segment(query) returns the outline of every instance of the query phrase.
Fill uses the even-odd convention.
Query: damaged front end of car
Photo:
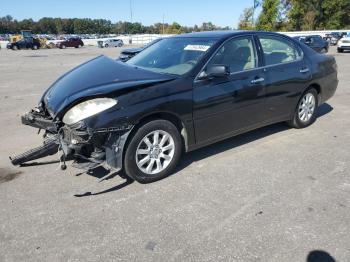
[[[89,170],[101,165],[117,171],[122,168],[124,146],[130,133],[136,122],[131,120],[126,108],[132,99],[122,99],[127,95],[144,88],[174,79],[172,77],[141,69],[103,56],[99,56],[73,69],[62,76],[51,85],[43,95],[37,107],[22,117],[22,123],[44,131],[44,141],[42,146],[30,150],[20,155],[10,158],[13,165],[20,165],[40,158],[58,153],[62,169],[66,169],[65,159],[74,159],[73,166]],[[131,96],[138,101],[143,97]]]
[[[72,165],[77,168],[88,170],[94,169],[98,166],[104,165],[117,171],[122,168],[122,159],[123,149],[128,135],[132,129],[134,125],[125,124],[113,127],[103,128],[92,128],[88,126],[84,120],[82,120],[74,124],[70,125],[65,124],[61,121],[54,121],[46,109],[40,106],[22,116],[22,123],[36,128],[40,131],[44,129],[43,141],[43,145],[32,149],[24,153],[14,157],[10,157],[11,161],[13,165],[19,165],[51,155],[58,154],[62,170],[66,169],[65,159],[73,159],[74,161]]]

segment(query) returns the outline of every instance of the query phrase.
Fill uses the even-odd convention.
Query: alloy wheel
[[[161,172],[167,168],[171,162],[174,156],[175,150],[175,145],[173,137],[167,132],[163,130],[157,130],[148,134],[142,139],[137,148],[135,157],[137,166],[143,173],[150,174],[157,174]]]
[[[312,117],[314,113],[316,105],[316,100],[313,94],[307,92],[301,100],[299,105],[298,112],[299,119],[303,122],[308,122]]]

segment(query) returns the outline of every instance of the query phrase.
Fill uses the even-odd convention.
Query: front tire
[[[298,129],[307,127],[314,123],[316,119],[316,113],[318,105],[318,95],[317,91],[313,88],[311,88],[304,92],[299,101],[294,114],[293,119],[288,122],[287,122],[291,127],[298,128]]]
[[[133,133],[130,141],[127,146],[124,159],[124,169],[127,176],[141,183],[150,183],[164,178],[170,175],[176,167],[180,158],[182,150],[182,141],[178,129],[170,122],[166,120],[154,120],[145,124]]]
[[[344,50],[340,48],[337,49],[338,53],[343,53]]]

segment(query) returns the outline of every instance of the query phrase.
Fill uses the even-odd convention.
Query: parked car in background
[[[7,48],[10,49],[14,50],[25,49],[31,49],[35,50],[39,49],[41,45],[39,40],[35,38],[25,38],[18,41],[10,43],[7,44]]]
[[[162,38],[158,38],[154,40],[143,46],[144,47],[136,48],[124,49],[120,54],[119,59],[124,62],[128,61],[128,60],[136,55],[146,48],[156,43],[161,40],[162,40]]]
[[[322,53],[327,53],[329,48],[329,43],[320,36],[318,35],[312,35],[308,36],[299,36],[294,38],[307,45],[313,49],[317,52]]]
[[[338,41],[343,37],[347,35],[347,32],[331,32],[330,34],[326,34],[326,35],[324,39],[330,43],[332,45],[337,45]]]
[[[107,39],[105,40],[97,41],[99,47],[103,48],[104,46],[105,48],[112,47],[122,47],[124,44],[122,40],[120,39]]]
[[[45,91],[37,107],[22,117],[22,123],[45,130],[45,142],[43,146],[11,159],[12,163],[16,165],[45,156],[44,152],[55,154],[61,150],[63,164],[66,156],[77,160],[75,167],[92,169],[102,165],[109,166],[114,171],[123,169],[126,175],[142,183],[152,182],[166,177],[175,170],[182,154],[233,136],[264,126],[279,122],[287,121],[290,126],[297,128],[304,128],[312,124],[317,118],[317,108],[334,95],[338,84],[336,59],[332,56],[322,55],[290,37],[276,33],[248,31],[214,31],[180,35],[163,39],[149,47],[125,63],[101,56],[84,63],[61,77]]]
[[[338,37],[335,36],[331,34],[326,34],[324,38],[323,39],[327,41],[330,45],[336,45],[338,41]]]
[[[338,41],[337,51],[340,53],[341,53],[346,50],[350,50],[350,36],[348,37],[344,37]]]
[[[56,46],[61,49],[64,49],[68,47],[72,47],[79,48],[84,46],[84,45],[83,41],[79,38],[70,38],[66,40],[58,41],[56,44]]]

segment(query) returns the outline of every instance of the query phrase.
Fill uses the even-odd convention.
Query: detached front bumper
[[[118,170],[122,169],[122,159],[125,142],[133,126],[131,125],[122,125],[114,127],[94,129],[87,126],[84,121],[82,121],[72,126],[63,126],[60,130],[59,134],[60,144],[65,156],[72,156],[76,161],[75,167],[88,168],[92,168],[97,165],[104,163],[113,168]]]
[[[54,137],[58,148],[62,153],[63,158],[72,158],[76,161],[74,166],[79,168],[90,169],[99,165],[105,163],[112,168],[119,170],[122,168],[122,161],[124,146],[128,136],[134,125],[125,124],[106,128],[91,128],[83,121],[70,126],[55,122],[39,110],[32,110],[32,111],[22,116],[22,123],[36,128],[46,130],[44,137],[45,139]],[[43,148],[41,148],[40,158],[46,156],[43,152]],[[25,153],[32,153],[33,149]],[[52,150],[48,153],[52,154]],[[31,156],[30,160],[34,160]]]
[[[21,117],[22,124],[31,126],[37,128],[46,130],[49,132],[53,133],[57,133],[57,125],[53,122],[54,121],[38,111],[32,110]]]

